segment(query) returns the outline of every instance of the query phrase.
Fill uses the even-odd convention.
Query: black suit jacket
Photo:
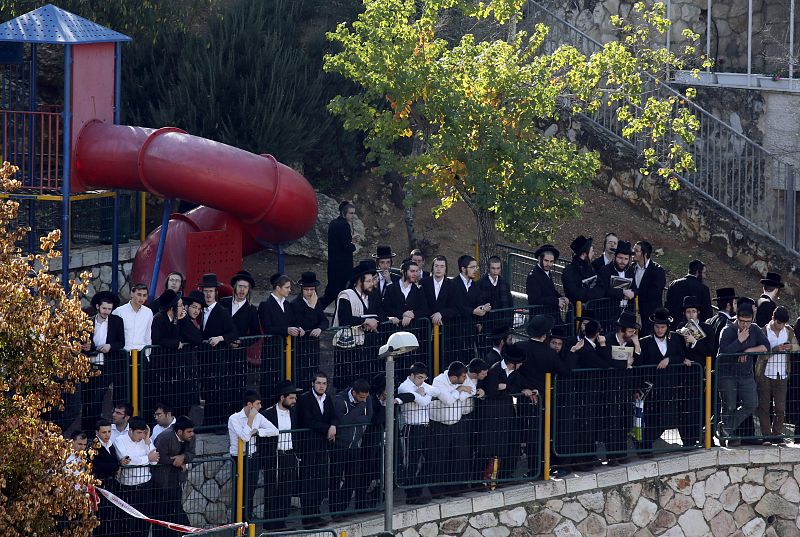
[[[589,263],[574,256],[572,262],[566,266],[562,275],[562,281],[564,288],[564,292],[567,297],[573,303],[580,301],[584,303],[590,300],[602,298],[605,294],[603,288],[598,286],[591,288],[585,286],[581,281],[596,275],[594,270]]]
[[[657,263],[651,259],[638,286],[635,280],[635,262],[633,270],[634,277],[633,288],[638,298],[638,304],[640,317],[643,323],[643,327],[647,332],[648,320],[655,310],[663,305],[663,290],[666,283],[666,278],[664,269]]]
[[[683,318],[682,311],[682,306],[684,297],[689,296],[695,296],[700,303],[701,307],[697,315],[701,321],[705,321],[712,317],[713,313],[709,288],[693,275],[687,275],[671,282],[667,290],[665,305],[675,320],[673,327],[677,326],[679,320]]]
[[[92,475],[101,481],[104,487],[108,488],[110,485],[109,481],[113,480],[120,466],[120,464],[116,454],[116,450],[113,444],[110,445],[110,449],[106,450],[102,445],[97,438],[95,438],[92,447],[94,454],[91,459],[92,465]]]
[[[107,333],[105,344],[109,344],[111,348],[110,352],[117,352],[123,350],[125,345],[124,322],[121,317],[114,315],[109,315],[107,320],[108,324]],[[97,351],[96,346],[91,335],[90,336],[90,350],[85,354],[92,355],[96,355]],[[95,326],[96,320],[96,316],[92,317],[93,327]]]
[[[203,340],[203,334],[201,328],[197,326],[193,320],[188,315],[178,321],[180,341],[195,346],[200,345]]]
[[[286,336],[288,335],[288,328],[293,325],[292,314],[289,301],[284,301],[284,310],[282,310],[276,299],[271,294],[258,305],[258,316],[263,334]]]
[[[604,254],[601,254],[598,258],[594,259],[591,263],[592,267],[596,273],[600,271],[603,267],[607,265]],[[613,258],[611,262],[607,264],[613,263]]]
[[[294,323],[306,331],[310,331],[318,328],[325,331],[329,326],[329,322],[326,316],[319,300],[317,302],[315,308],[310,308],[301,295],[293,300],[290,304],[291,316]]]
[[[265,451],[268,458],[276,456],[279,445],[279,441],[280,435],[272,437],[267,437],[262,441],[268,447]],[[261,412],[265,418],[271,422],[275,427],[282,431],[278,423],[277,411],[274,405]],[[290,410],[291,430],[295,430],[299,428],[297,423],[296,406]],[[291,432],[292,442],[292,450],[298,450],[299,448],[297,433]],[[266,468],[271,469],[276,468],[275,462],[271,464],[268,462]],[[282,450],[285,446],[280,446]]]
[[[182,476],[183,470],[178,467],[172,466],[172,462],[171,457],[182,454],[185,456],[184,461],[189,464],[194,459],[195,451],[195,440],[194,436],[189,442],[180,442],[171,426],[160,433],[154,442],[155,447],[159,454],[159,460],[156,466],[152,470],[153,480],[156,486],[165,489],[178,487],[182,481]]]
[[[562,295],[558,292],[552,279],[552,273],[549,275],[537,264],[534,268],[528,275],[526,281],[526,291],[529,305],[545,307],[546,313],[557,316],[557,323],[560,323],[559,299]]]
[[[777,306],[777,305],[767,294],[762,294],[757,301],[757,308],[755,313],[754,322],[758,326],[763,328],[772,318],[773,313]]]
[[[419,319],[427,317],[431,315],[423,290],[412,284],[407,297],[403,294],[400,283],[395,283],[386,287],[386,291],[383,297],[383,309],[386,316],[402,319],[403,313],[410,310],[414,312],[414,319]]]
[[[257,311],[254,305],[250,304],[249,301],[237,310],[236,314],[231,315],[238,337],[257,336],[261,334],[259,320]],[[232,307],[233,297],[226,297],[219,300],[220,305],[224,307],[231,313]],[[255,342],[254,340],[246,340],[245,347]]]
[[[656,365],[668,356],[670,364],[681,364],[686,356],[684,341],[680,335],[673,332],[668,332],[667,337],[667,350],[666,355],[662,354],[655,340],[653,335],[644,337],[640,340],[641,352],[639,362],[633,365]]]
[[[551,349],[546,341],[542,342],[531,339],[518,343],[516,347],[521,347],[524,351],[526,355],[525,361],[521,364],[518,370],[519,375],[524,379],[524,383],[539,391],[540,395],[544,395],[546,373],[550,373],[556,375],[569,375],[572,368],[569,362],[561,359],[557,353]]]
[[[296,406],[296,415],[298,419],[298,428],[310,429],[302,434],[301,448],[303,453],[310,454],[328,449],[330,445],[327,439],[328,430],[333,423],[334,417],[334,406],[332,394],[327,394],[323,406],[324,411],[320,411],[315,394],[311,390],[299,396]]]
[[[381,290],[380,283],[380,278],[376,276],[375,281],[375,288],[373,293],[379,296],[383,299],[390,288],[398,282],[400,281],[400,277],[396,274],[390,272],[390,283],[385,284]]]
[[[328,264],[327,268],[328,280],[340,281],[344,283],[350,278],[353,266],[353,254],[356,248],[352,241],[352,233],[350,225],[344,217],[340,216],[330,222],[328,229]]]
[[[477,284],[472,282],[468,290],[463,281],[460,275],[450,280],[448,303],[450,316],[449,320],[457,319],[462,320],[470,319],[476,320],[481,319],[473,314],[473,310],[481,304],[481,293]]]
[[[696,342],[694,346],[687,345],[684,338],[685,357],[690,360],[705,366],[705,357],[710,356],[714,357],[716,353],[713,343],[714,333],[709,329],[709,325],[700,322],[701,329],[706,333],[706,337]],[[683,328],[686,323],[682,322],[678,324],[678,329]]]
[[[421,283],[421,288],[424,294],[427,306],[431,314],[439,313],[444,317],[451,317],[454,315],[449,306],[449,298],[451,294],[451,285],[452,281],[445,276],[441,286],[438,299],[435,294],[434,281],[432,277],[424,279]]]
[[[170,320],[166,312],[161,311],[154,316],[151,326],[151,337],[153,345],[157,345],[166,349],[178,349],[180,341],[180,335],[178,323],[175,323]]]
[[[229,311],[217,303],[212,310],[202,331],[203,337],[206,340],[212,337],[222,336],[226,345],[234,341],[239,337]],[[203,311],[202,315],[206,314]]]
[[[501,402],[506,405],[513,405],[512,395],[519,393],[522,388],[522,380],[517,370],[512,371],[508,376],[502,366],[502,362],[497,362],[489,368],[487,375],[483,382],[482,386],[486,394],[487,400],[493,400],[497,402]],[[502,390],[498,389],[500,384],[506,384],[506,389]],[[489,406],[494,406],[498,403],[493,403]]]
[[[503,358],[501,354],[497,352],[493,347],[487,353],[485,357],[483,358],[489,367],[493,366],[496,363],[500,362]]]
[[[605,347],[598,344],[594,348],[589,341],[584,341],[583,347],[570,357],[578,368],[608,368],[623,369],[627,368],[627,363],[617,360],[611,359],[611,343],[607,339]]]
[[[597,286],[603,289],[605,297],[616,301],[620,301],[624,299],[623,290],[611,287],[611,279],[613,275],[615,277],[619,275],[613,262],[602,267],[597,273],[598,277]],[[633,278],[633,273],[630,267],[624,272],[624,277]]]

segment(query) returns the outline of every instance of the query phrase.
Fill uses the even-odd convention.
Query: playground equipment
[[[28,203],[28,224],[44,233],[49,230],[37,224],[43,202],[60,202],[60,227],[62,231],[62,279],[66,283],[75,228],[83,223],[75,204],[89,200],[109,200],[114,204],[111,219],[112,266],[118,266],[119,238],[126,239],[125,229],[139,225],[142,240],[134,264],[132,281],[154,282],[150,293],[159,294],[166,273],[181,271],[191,286],[203,272],[216,271],[223,281],[241,268],[241,256],[301,238],[315,223],[318,208],[315,193],[305,178],[269,155],[257,155],[214,141],[193,136],[175,128],[152,129],[119,125],[120,111],[122,44],[131,38],[49,4],[0,25],[0,114],[3,158],[19,166],[24,188],[10,195]],[[63,105],[40,105],[37,93],[39,46],[58,45],[63,53],[64,77]],[[166,200],[162,226],[144,239],[143,201],[138,197],[139,211],[126,191],[149,192]],[[202,205],[187,213],[169,215],[172,198]],[[27,248],[32,251],[39,240],[34,230]],[[113,271],[112,289],[117,290],[117,270]]]

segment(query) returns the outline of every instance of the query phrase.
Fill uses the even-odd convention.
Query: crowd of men
[[[182,479],[193,457],[193,414],[209,424],[227,423],[232,458],[244,441],[247,462],[247,503],[252,507],[258,486],[264,486],[264,517],[280,527],[290,512],[291,497],[298,497],[306,524],[318,525],[326,499],[329,515],[376,506],[380,495],[381,447],[386,388],[376,350],[392,331],[402,329],[416,334],[422,345],[398,366],[408,377],[398,386],[396,404],[400,405],[399,479],[408,503],[422,504],[434,497],[459,494],[465,487],[539,475],[541,442],[538,421],[547,372],[556,375],[554,458],[557,472],[623,463],[633,451],[650,457],[665,432],[677,430],[683,447],[699,446],[702,435],[702,378],[707,356],[716,357],[720,442],[735,442],[736,437],[757,437],[760,442],[783,443],[787,412],[796,421],[800,403],[789,380],[792,352],[800,350],[786,308],[777,305],[781,275],[768,272],[758,301],[738,296],[732,287],[717,289],[714,309],[702,261],[691,261],[687,275],[667,284],[665,270],[652,259],[653,247],[647,240],[632,244],[607,233],[601,254],[595,257],[592,238],[580,236],[570,243],[571,261],[556,275],[560,252],[553,244],[539,247],[525,284],[528,306],[524,326],[518,326],[510,285],[502,276],[502,259],[492,256],[484,276],[477,278],[477,261],[467,254],[458,258],[456,275],[448,277],[448,259],[437,254],[428,267],[422,252],[414,249],[395,271],[393,249],[380,245],[370,259],[354,264],[353,204],[344,201],[329,229],[328,285],[323,296],[317,297],[317,275],[307,271],[296,281],[302,292],[291,302],[292,279],[279,273],[270,278],[271,294],[257,306],[249,301],[256,282],[248,271],[240,271],[230,281],[234,296],[219,299],[217,276],[207,273],[187,295],[183,274],[169,274],[163,294],[148,308],[146,284],[133,285],[129,303],[120,306],[116,295],[101,291],[92,298],[94,330],[83,349],[101,375],[92,378],[81,402],[84,429],[95,428],[93,472],[132,505],[176,521],[186,521],[180,505]],[[128,385],[123,351],[140,350],[157,345],[144,354],[145,411],[154,411],[154,432],[124,403],[109,405]],[[285,338],[259,339],[259,335],[292,336],[305,372],[295,385],[282,379],[280,358]],[[441,373],[428,385],[430,326],[441,327]],[[333,342],[333,362],[321,361],[319,340],[325,333]],[[163,500],[148,504],[152,487],[157,487]],[[124,530],[135,533],[143,531],[134,520]],[[324,310],[334,302],[332,319]]]

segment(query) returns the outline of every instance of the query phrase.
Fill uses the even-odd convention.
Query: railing
[[[63,150],[62,141],[63,131],[61,114],[56,112],[38,112],[0,110],[0,123],[2,127],[2,158],[19,167],[19,176],[26,190],[41,193],[55,193],[61,186],[63,162]]]
[[[795,195],[796,183],[793,167],[665,84],[650,76],[643,76],[644,86],[642,101],[650,97],[666,98],[678,96],[699,120],[700,129],[693,144],[687,148],[694,158],[697,171],[684,173],[679,177],[683,185],[699,196],[735,218],[748,228],[772,240],[783,247],[795,258],[800,257],[796,235]],[[521,26],[532,26],[537,23],[544,23],[550,30],[544,45],[544,52],[551,53],[563,44],[575,46],[581,53],[590,54],[602,49],[602,45],[534,0],[529,0],[526,10],[527,16]],[[598,112],[582,115],[603,132],[626,144],[635,154],[639,155],[645,146],[645,138],[640,136],[632,141],[622,137],[622,124],[617,120],[615,107],[601,106]],[[654,146],[659,162],[666,162],[672,136],[668,131],[664,141]]]

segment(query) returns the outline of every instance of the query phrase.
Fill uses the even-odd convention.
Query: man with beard
[[[569,299],[561,295],[556,288],[553,279],[552,270],[561,253],[552,245],[546,244],[539,247],[534,253],[538,263],[528,275],[526,281],[526,290],[529,306],[539,306],[532,309],[532,312],[547,314],[552,316],[556,324],[562,324],[561,311],[570,303]]]
[[[663,267],[651,259],[654,247],[647,241],[638,241],[634,247],[634,277],[633,288],[638,298],[638,311],[640,319],[648,319],[656,309],[662,307],[663,288],[666,284],[666,276]],[[649,325],[644,324],[641,331],[641,335],[646,335],[650,333]]]
[[[300,382],[314,382],[313,377],[319,366],[320,358],[320,335],[330,326],[317,294],[316,289],[319,284],[315,273],[311,271],[301,273],[301,279],[296,282],[301,288],[301,294],[290,303],[290,307],[294,322],[304,332],[303,336],[294,337],[294,359],[296,374],[295,378]]]
[[[715,290],[718,313],[707,321],[708,330],[703,329],[711,340],[709,347],[712,357],[715,358],[718,351],[719,339],[721,333],[724,328],[735,321],[738,297],[734,288],[720,288]]]
[[[299,428],[295,410],[299,390],[289,380],[279,382],[275,390],[278,396],[278,402],[262,412],[265,418],[280,431],[278,437],[266,437],[263,441],[264,449],[260,450],[265,456],[265,499],[264,518],[272,522],[265,524],[265,529],[285,529],[285,519],[289,514],[293,492],[298,488],[298,459],[299,445],[294,430]]]
[[[634,253],[629,242],[620,240],[614,250],[614,257],[612,262],[603,266],[598,272],[598,280],[597,285],[603,289],[605,296],[610,301],[600,323],[609,331],[614,320],[618,318],[620,313],[629,310],[634,311],[634,292],[631,288],[633,273],[630,266],[631,257]],[[631,280],[626,289],[619,283],[623,280]]]
[[[458,258],[459,275],[451,280],[449,306],[450,314],[444,317],[445,351],[442,366],[447,367],[453,361],[462,359],[466,356],[474,357],[475,349],[475,339],[480,328],[477,322],[482,321],[492,308],[490,303],[481,301],[482,297],[477,285],[474,280],[477,269],[477,262],[472,256],[463,255]]]
[[[713,334],[707,333],[708,325],[700,321],[699,315],[702,305],[695,296],[686,296],[683,300],[681,311],[682,315],[682,320],[677,323],[677,332],[683,336],[687,358],[705,368],[706,356],[713,356]],[[686,328],[687,324],[693,321],[696,322],[700,328],[707,336],[697,340]]]
[[[772,272],[768,272],[765,278],[761,279],[760,282],[763,287],[763,294],[758,298],[754,322],[758,326],[763,328],[772,318],[773,312],[777,306],[776,302],[781,288],[785,287],[780,274]]]
[[[587,301],[602,298],[605,293],[603,288],[596,285],[596,274],[589,261],[593,253],[592,238],[581,235],[572,241],[570,248],[573,253],[572,261],[566,266],[562,276],[565,296],[573,303],[579,301],[585,305]]]
[[[376,294],[382,299],[384,298],[388,288],[393,284],[399,281],[399,277],[391,272],[391,268],[393,263],[393,258],[397,255],[392,250],[390,246],[378,246],[375,254],[372,254],[376,264],[377,270],[377,279],[375,287]]]
[[[328,244],[327,285],[324,296],[319,299],[323,310],[331,303],[335,301],[339,293],[346,288],[353,268],[353,254],[360,238],[352,231],[352,224],[356,214],[355,206],[350,201],[342,201],[339,206],[339,216],[330,222],[328,229]]]
[[[204,296],[204,310],[202,316],[202,331],[203,339],[207,341],[211,349],[202,353],[201,366],[206,373],[201,377],[206,381],[203,382],[202,397],[206,402],[206,409],[205,420],[211,424],[222,424],[235,402],[228,399],[235,389],[240,388],[231,386],[229,378],[234,371],[224,350],[239,338],[229,310],[219,305],[217,301],[219,284],[216,274],[208,273],[203,275],[198,285]]]
[[[182,505],[182,486],[186,479],[188,466],[192,461],[195,454],[194,424],[187,416],[180,416],[152,442],[159,455],[158,465],[153,469],[153,481],[160,501],[156,505],[157,516],[162,520],[184,525],[189,525],[189,521]],[[153,526],[153,536],[168,537],[172,534],[171,530],[158,526]]]
[[[618,237],[612,232],[610,232],[605,235],[604,242],[604,248],[602,254],[591,262],[592,266],[597,273],[605,266],[613,262],[615,254],[615,250],[618,245]]]
[[[713,315],[709,288],[702,282],[707,272],[706,266],[702,261],[695,259],[689,263],[687,275],[671,282],[667,290],[665,306],[676,320],[676,327],[682,319],[682,303],[685,297],[693,296],[698,304],[698,320],[703,323]]]
[[[226,382],[227,390],[226,401],[238,401],[241,388],[246,384],[247,368],[247,354],[257,352],[261,342],[254,337],[261,335],[259,319],[256,307],[250,303],[250,295],[256,284],[251,274],[245,270],[240,270],[230,280],[233,291],[233,296],[220,299],[220,305],[229,311],[239,339],[231,343],[232,350],[230,354],[231,359],[229,366],[230,375]],[[258,346],[251,349],[254,344]]]
[[[400,329],[412,332],[420,342],[430,339],[431,335],[426,330],[424,334],[422,330],[428,324],[422,319],[426,319],[430,314],[423,290],[418,285],[420,274],[420,268],[413,260],[406,260],[401,264],[402,279],[388,286],[383,296],[383,306],[384,314],[390,318],[398,319]],[[397,369],[405,372],[411,364],[418,361],[428,364],[428,354],[425,345],[420,345],[419,350],[406,354],[398,358]]]

